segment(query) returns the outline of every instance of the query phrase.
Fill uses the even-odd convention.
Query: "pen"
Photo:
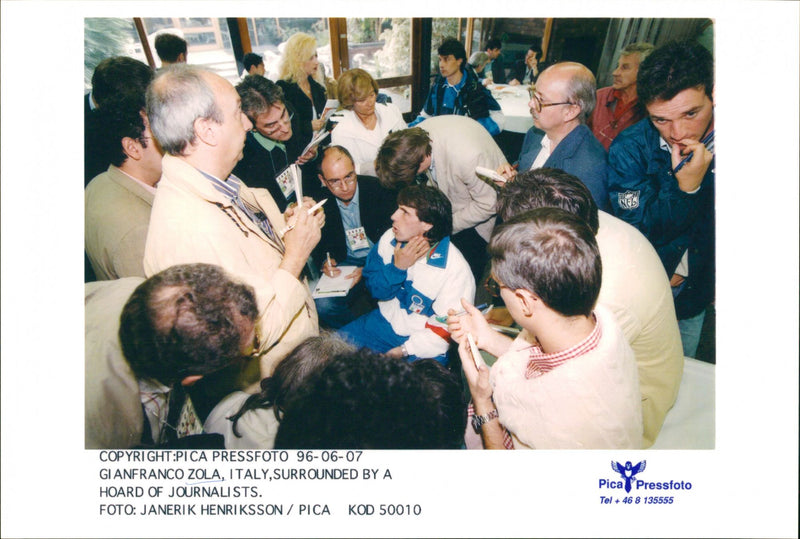
[[[330,253],[328,252],[326,252],[326,259],[329,270],[330,272],[332,268],[331,263]]]
[[[713,147],[714,129],[709,134],[700,141],[702,144],[706,145],[709,150],[713,152]],[[693,156],[693,152],[690,152],[685,158],[680,161],[673,171],[673,175],[678,172],[690,161]]]
[[[474,307],[483,313],[481,314],[487,314],[482,311],[488,307],[490,308],[486,310],[486,312],[490,311],[493,306],[494,305],[489,305],[485,303],[484,303]],[[452,315],[453,316],[461,316],[467,313],[467,311],[466,310],[462,310]]]
[[[307,210],[308,214],[312,215],[326,203],[328,199],[325,198]],[[280,232],[281,237],[294,228],[294,223],[287,225],[284,229],[283,228]]]

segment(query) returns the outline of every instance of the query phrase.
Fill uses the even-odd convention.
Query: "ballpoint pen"
[[[714,144],[714,129],[706,135],[700,142],[706,146],[709,151],[713,154]],[[687,156],[682,159],[672,172],[675,174],[681,170],[692,158],[694,152],[690,152]]]
[[[322,200],[307,210],[308,214],[311,216],[326,203],[328,199],[327,198]],[[286,233],[294,228],[294,222],[280,231],[281,236],[285,235]]]

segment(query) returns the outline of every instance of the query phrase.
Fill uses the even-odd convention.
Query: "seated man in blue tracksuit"
[[[451,244],[449,236],[452,228],[451,204],[441,191],[431,187],[414,185],[407,187],[400,192],[397,199],[398,209],[392,216],[392,228],[385,233],[369,253],[363,274],[367,288],[378,302],[378,308],[341,328],[338,332],[353,344],[395,357],[404,357],[411,361],[421,358],[433,358],[442,363],[446,363],[446,353],[449,347],[449,334],[446,328],[447,309],[461,310],[461,297],[471,301],[475,293],[475,282],[468,264],[457,248]]]
[[[437,50],[439,58],[439,74],[430,88],[425,104],[418,117],[408,125],[412,127],[429,117],[452,114],[471,117],[483,126],[493,137],[502,131],[504,124],[504,116],[498,103],[483,85],[474,71],[468,64],[464,45],[454,38],[449,38],[444,40]]]

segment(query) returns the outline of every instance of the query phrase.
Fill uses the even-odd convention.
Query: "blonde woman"
[[[343,146],[350,152],[360,174],[375,176],[374,163],[378,150],[386,136],[390,133],[407,127],[397,106],[390,103],[376,103],[378,85],[371,75],[362,69],[352,69],[341,75],[337,83],[340,104],[344,110],[341,119],[332,133],[332,144]]]
[[[303,123],[307,122],[311,124],[312,129],[316,131],[323,127],[325,122],[319,118],[324,109],[326,98],[324,80],[317,56],[316,50],[317,46],[315,38],[302,32],[298,32],[290,37],[285,46],[281,63],[278,84],[282,88],[286,101],[291,104],[293,109]]]

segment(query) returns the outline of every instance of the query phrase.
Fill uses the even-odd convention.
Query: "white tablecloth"
[[[651,449],[713,449],[715,445],[715,365],[687,357],[676,403],[667,415],[661,431]]]
[[[493,96],[499,104],[505,117],[505,122],[504,131],[509,131],[519,133],[526,133],[533,125],[533,120],[531,116],[528,104],[530,99],[526,85],[513,86],[503,85],[490,85],[489,88]]]

